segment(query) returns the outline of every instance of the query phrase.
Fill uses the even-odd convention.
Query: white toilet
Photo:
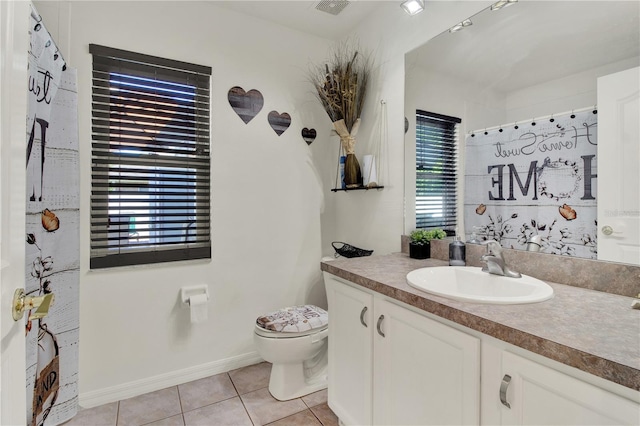
[[[269,385],[269,390],[273,397],[282,401],[296,398],[327,388],[327,354],[328,314],[325,310],[313,305],[303,305],[286,308],[258,317],[255,328],[254,339],[257,350],[264,360],[272,363],[272,367]]]

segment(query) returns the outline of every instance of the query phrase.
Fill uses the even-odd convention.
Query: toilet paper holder
[[[182,302],[186,304],[190,304],[190,298],[196,295],[205,294],[208,301],[209,299],[208,285],[196,285],[194,286],[182,287],[180,291],[181,297]]]

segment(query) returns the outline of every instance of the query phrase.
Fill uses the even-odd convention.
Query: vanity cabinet
[[[341,283],[325,273],[325,282],[330,312],[329,318],[328,375],[328,401],[331,408],[345,425],[372,425],[373,357],[373,294],[365,292]]]
[[[570,425],[609,424],[640,425],[640,393],[549,359],[406,305],[325,272],[329,309],[329,367],[328,404],[344,425],[418,425],[439,424]]]
[[[399,305],[378,294],[356,288],[330,275],[325,274],[330,314],[329,327],[329,371],[328,404],[344,424],[378,425],[479,424],[480,340]]]
[[[501,371],[504,382],[500,384],[503,392],[496,391],[493,395],[495,399],[500,399],[500,410],[501,424],[508,425],[586,425],[590,424],[605,425],[640,425],[640,405],[596,386],[507,351],[502,351]]]

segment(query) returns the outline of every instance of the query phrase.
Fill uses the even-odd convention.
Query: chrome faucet
[[[482,243],[483,245],[487,245],[487,253],[481,257],[481,260],[487,264],[481,270],[488,273],[515,278],[520,278],[521,274],[512,270],[507,266],[503,256],[501,244],[494,240],[489,240]]]

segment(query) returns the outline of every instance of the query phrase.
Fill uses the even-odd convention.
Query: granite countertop
[[[635,390],[640,390],[640,310],[630,309],[633,298],[545,281],[555,290],[553,299],[539,303],[516,305],[496,305],[461,302],[426,293],[409,286],[406,282],[406,273],[418,268],[449,265],[445,261],[433,259],[421,260],[411,259],[407,254],[397,253],[388,255],[335,260],[321,263],[322,270],[384,295],[498,339]]]

